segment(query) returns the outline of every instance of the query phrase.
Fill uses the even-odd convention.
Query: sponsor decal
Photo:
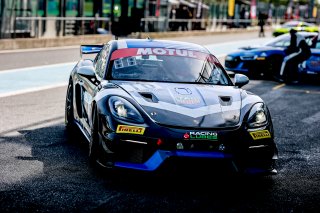
[[[257,57],[256,60],[266,60],[266,58],[264,57]]]
[[[176,95],[175,100],[177,103],[178,104],[183,104],[188,105],[188,104],[192,105],[194,104],[198,104],[200,103],[200,99],[196,97],[184,96],[177,96]]]
[[[183,139],[194,140],[211,140],[215,141],[218,140],[218,136],[216,132],[187,132],[189,133],[185,133],[183,137],[185,138]]]
[[[116,131],[116,133],[121,133],[134,134],[143,135],[145,130],[145,127],[132,126],[124,125],[118,125]]]
[[[85,91],[84,94],[84,100],[87,104],[91,104],[92,102],[92,97],[89,93]]]
[[[271,138],[271,135],[269,131],[267,130],[260,130],[258,131],[250,132],[250,134],[254,140],[269,138]]]
[[[176,93],[178,93],[180,95],[191,95],[192,93],[192,91],[188,88],[175,88]]]
[[[187,133],[184,134],[184,139],[189,139],[190,137],[191,136]]]
[[[316,67],[320,66],[320,60],[318,61],[310,61],[310,65],[314,67]]]
[[[140,56],[145,55],[176,56],[192,58],[203,60],[207,60],[212,63],[218,63],[219,65],[219,61],[213,56],[206,53],[190,50],[177,49],[161,48],[128,48],[124,49],[120,49],[116,50],[112,53],[111,60],[114,60],[127,57]]]
[[[176,49],[158,48],[138,48],[137,53],[137,55],[163,55],[178,56],[182,56],[186,57],[197,58],[196,54],[195,56],[195,51],[186,50]]]

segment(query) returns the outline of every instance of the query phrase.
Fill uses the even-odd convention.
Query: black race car
[[[155,171],[178,162],[183,165],[189,164],[202,165],[206,164],[211,167],[216,162],[223,163],[237,172],[271,174],[277,173],[274,166],[277,155],[277,148],[275,143],[272,122],[268,108],[261,98],[240,88],[250,81],[245,75],[237,74],[233,83],[217,59],[204,47],[194,44],[174,41],[133,39],[125,40],[112,40],[103,45],[81,46],[81,54],[98,53],[94,60],[86,59],[80,60],[71,72],[66,98],[65,121],[67,129],[74,134],[73,129],[80,129],[89,143],[89,156],[92,161],[105,168],[123,168],[147,171]]]

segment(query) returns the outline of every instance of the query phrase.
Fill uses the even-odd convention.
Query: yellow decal
[[[124,125],[118,125],[117,128],[116,133],[123,133],[134,134],[143,135],[145,130],[145,128],[143,127],[132,126]]]
[[[271,135],[269,131],[267,130],[262,130],[258,131],[250,132],[250,134],[254,140],[267,138],[271,138]]]

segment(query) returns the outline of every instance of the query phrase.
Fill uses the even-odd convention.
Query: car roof
[[[293,21],[289,21],[284,23],[283,25],[295,25],[304,24],[308,25],[313,26],[314,24],[302,21],[299,21],[295,20]]]
[[[206,48],[200,45],[192,43],[186,42],[167,40],[163,40],[143,39],[123,39],[114,41],[117,43],[117,49],[132,48],[157,48],[174,49],[189,50],[202,52],[206,53],[210,53]]]
[[[319,34],[316,32],[310,32],[300,31],[296,33],[298,34],[305,37],[308,36],[315,36]],[[286,37],[290,37],[290,33],[286,33],[284,34],[279,36],[274,40],[279,39],[279,40]]]
[[[290,33],[287,33],[283,34],[279,36],[278,36],[270,41],[264,44],[267,46],[276,42],[283,39],[291,36]],[[311,36],[316,36],[319,34],[316,32],[310,32],[300,31],[302,32],[298,32],[296,33],[304,37]]]

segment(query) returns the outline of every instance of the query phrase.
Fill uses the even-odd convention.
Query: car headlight
[[[235,59],[231,56],[226,56],[225,59],[225,61],[233,61]]]
[[[248,119],[248,126],[254,128],[263,126],[267,124],[267,110],[264,104],[262,103],[257,103],[251,108]]]
[[[109,104],[110,110],[113,116],[114,116],[119,119],[134,123],[144,123],[144,121],[141,115],[137,109],[128,101],[123,98],[115,96],[111,97],[110,97],[108,102]]]

